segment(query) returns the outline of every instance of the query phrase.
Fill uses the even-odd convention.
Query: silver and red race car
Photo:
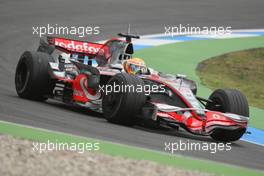
[[[165,126],[171,128],[183,128],[193,134],[209,136],[218,141],[222,141],[226,142],[239,140],[246,131],[249,120],[249,106],[246,98],[242,93],[237,90],[231,89],[221,89],[215,90],[207,99],[196,96],[197,88],[195,81],[187,79],[185,75],[177,75],[165,74],[148,68],[147,72],[136,75],[132,75],[125,72],[123,66],[123,62],[131,59],[134,52],[132,42],[132,38],[139,38],[139,36],[128,34],[119,34],[120,37],[126,37],[125,41],[117,38],[109,40],[103,44],[90,42],[73,40],[64,38],[48,37],[45,39],[41,39],[37,51],[25,51],[20,58],[16,69],[15,82],[17,94],[22,98],[40,101],[44,101],[50,98],[58,100],[68,104],[77,105],[98,112],[103,113],[105,118],[110,122],[131,126],[141,122],[152,124]]]

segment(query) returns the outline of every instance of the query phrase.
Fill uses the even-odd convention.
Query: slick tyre
[[[105,117],[109,122],[116,123],[128,126],[133,126],[136,122],[136,117],[139,113],[146,100],[146,97],[144,91],[139,91],[133,90],[134,91],[122,90],[114,91],[114,87],[132,87],[137,88],[137,86],[141,86],[144,90],[144,82],[139,78],[135,76],[127,74],[128,73],[120,73],[112,77],[107,84],[108,89],[112,88],[112,90],[107,92],[105,92],[102,102],[102,106],[103,112]]]
[[[212,102],[211,103],[207,103],[206,108],[207,109],[215,111],[219,111],[225,113],[227,112],[244,116],[249,117],[249,107],[248,102],[245,96],[240,91],[232,89],[220,89],[216,90],[211,94],[209,98]],[[235,129],[237,130],[221,129],[222,128],[214,130],[212,134],[211,132],[211,137],[216,140],[218,141],[229,142],[239,140],[242,136],[245,133],[246,129]]]
[[[49,54],[41,52],[35,52],[25,51],[21,56],[18,63],[16,68],[15,79],[15,83],[16,91],[19,97],[38,101],[43,101],[47,99],[45,96],[51,94],[52,91],[54,87],[54,84],[50,77],[49,72],[50,66],[49,68],[49,63],[52,59],[52,58]]]

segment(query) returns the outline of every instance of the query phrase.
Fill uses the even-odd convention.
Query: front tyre
[[[15,79],[15,85],[17,93],[19,97],[33,100],[42,101],[48,99],[44,96],[50,94],[51,94],[52,91],[54,87],[54,83],[52,81],[48,72],[49,70],[49,60],[52,60],[51,56],[45,53],[41,52],[35,52],[25,51],[21,56],[17,66],[16,68]]]
[[[140,91],[136,91],[136,87],[140,87],[144,90],[144,81],[139,78],[135,76],[124,73],[119,73],[112,77],[106,85],[106,89],[111,90],[106,92],[103,98],[102,103],[103,112],[105,117],[109,122],[121,124],[128,126],[134,125],[136,121],[136,117],[139,113],[146,100],[146,97],[144,91]],[[118,87],[121,88],[117,91],[114,90],[114,87]],[[121,90],[122,86],[123,88],[127,87],[127,89]],[[135,90],[131,90],[133,86]],[[129,91],[128,89],[129,86]]]
[[[225,113],[227,112],[244,116],[249,117],[249,107],[248,102],[245,96],[240,91],[232,89],[217,89],[211,94],[209,98],[212,102],[211,103],[207,103],[206,108],[206,109],[214,111],[219,111]],[[210,136],[214,139],[218,141],[229,142],[239,140],[245,132],[247,130],[244,128],[236,129],[234,130],[224,129],[218,128],[220,129],[215,129],[211,134]]]

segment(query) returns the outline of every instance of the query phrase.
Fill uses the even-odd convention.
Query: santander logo
[[[75,52],[81,52],[89,54],[96,54],[100,49],[103,45],[101,44],[93,43],[78,41],[71,40],[60,38],[55,38],[55,46],[58,46],[70,51]]]

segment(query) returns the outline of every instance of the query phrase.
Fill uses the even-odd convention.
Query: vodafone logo
[[[65,39],[55,38],[55,46],[57,46],[61,47],[70,51],[77,52],[81,52],[91,54],[95,54],[99,51],[102,46],[101,44],[91,43],[84,42],[80,41],[76,41]]]

